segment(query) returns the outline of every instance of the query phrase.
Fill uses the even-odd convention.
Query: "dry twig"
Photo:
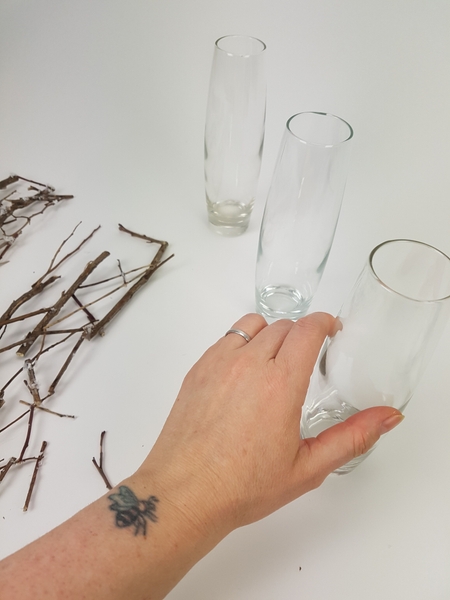
[[[12,458],[0,468],[0,482],[5,478],[12,466],[35,460],[36,464],[23,510],[28,509],[39,469],[47,443],[43,442],[39,457],[25,457],[26,452],[31,442],[33,425],[36,418],[36,411],[71,418],[76,417],[42,407],[42,403],[55,393],[57,387],[84,341],[103,334],[106,327],[131,300],[136,293],[148,282],[153,273],[174,256],[162,259],[169,243],[131,231],[119,224],[119,230],[131,236],[159,246],[154,257],[148,265],[124,271],[119,259],[117,262],[119,273],[91,283],[89,278],[98,266],[110,255],[106,250],[87,265],[73,282],[53,304],[31,310],[24,314],[17,314],[27,303],[36,302],[39,296],[62,278],[56,271],[70,258],[74,256],[93,236],[99,228],[95,229],[72,250],[61,256],[63,250],[74,235],[80,224],[78,224],[59,246],[53,256],[45,273],[34,282],[29,289],[10,304],[0,317],[0,339],[4,336],[8,327],[7,344],[0,349],[0,353],[17,348],[17,356],[25,356],[37,341],[40,345],[34,356],[25,360],[24,366],[17,370],[0,389],[0,408],[4,404],[6,391],[22,372],[26,373],[25,384],[32,397],[32,402],[18,401],[30,408],[0,429],[1,433],[28,415],[28,421],[25,438],[18,459]],[[26,218],[16,213],[20,209],[27,209],[37,202],[42,202],[44,207],[67,197],[55,195],[53,188],[28,180],[32,184],[28,190],[37,192],[29,197],[15,198],[12,192],[2,199],[4,208],[0,211],[0,260],[4,253],[1,238],[5,233],[3,228]],[[70,338],[75,334],[80,334],[49,387],[46,395],[42,396],[39,390],[36,368],[41,358],[52,349],[65,345]],[[123,288],[127,289],[107,313],[100,318],[96,318],[87,307],[117,293]],[[82,290],[89,288],[93,291],[102,284],[120,278],[121,284],[87,302],[83,301]],[[93,463],[103,479],[108,489],[112,488],[103,470],[103,447],[105,431],[100,436],[100,455],[99,462],[93,457]],[[22,332],[14,338],[15,328],[26,320],[42,316],[39,321],[25,336]],[[71,322],[73,315],[84,313],[88,323],[77,327],[69,326],[56,327],[58,323]],[[13,175],[0,183],[0,190],[25,179]],[[76,310],[63,315],[62,311],[71,297],[77,305]],[[58,336],[62,338],[51,344],[46,343],[48,336]],[[37,214],[37,210],[28,217],[28,221]],[[3,219],[7,211],[9,216]],[[134,275],[128,280],[130,274]]]
[[[23,509],[24,513],[28,510],[34,488],[36,481],[37,476],[40,465],[44,457],[44,453],[47,445],[47,441],[43,441],[41,446],[40,453],[36,461],[35,466],[29,488]]]
[[[99,462],[96,461],[95,457],[92,458],[92,462],[101,476],[107,488],[107,489],[111,490],[113,486],[110,483],[103,469],[103,447],[104,437],[107,432],[103,431],[100,437],[100,451]]]

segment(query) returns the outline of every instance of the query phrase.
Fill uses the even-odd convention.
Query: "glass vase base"
[[[264,316],[267,320],[271,321],[281,319],[297,320],[306,315],[313,298],[306,298],[301,295],[298,290],[288,286],[277,285],[279,286],[267,286],[261,291],[256,290],[256,306],[257,312]]]
[[[351,416],[360,412],[350,405],[340,401],[339,405],[332,408],[322,409],[318,408],[306,410],[301,422],[301,436],[303,439],[315,437],[327,429],[335,425],[343,422]],[[332,473],[341,475],[350,473],[352,471],[371,454],[375,447],[372,447],[368,452],[350,461]]]
[[[249,204],[245,204],[232,200],[214,203],[207,199],[207,208],[209,221],[215,232],[221,235],[231,237],[240,235],[246,231],[248,227],[253,206],[253,202]]]

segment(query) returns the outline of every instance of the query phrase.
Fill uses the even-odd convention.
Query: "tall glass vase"
[[[302,438],[314,437],[324,430],[345,420],[359,411],[374,406],[392,406],[402,412],[409,402],[450,316],[450,259],[437,249],[417,241],[400,239],[383,242],[373,250],[351,294],[340,311],[341,330],[324,344],[313,374],[303,410],[301,425]],[[348,473],[367,457],[366,453],[336,471],[340,473]],[[424,418],[435,418],[429,405],[424,411]]]
[[[314,112],[296,114],[288,120],[268,196],[261,228],[256,269],[256,309],[268,320],[282,318],[296,320],[306,314],[321,279],[335,234],[347,177],[351,142],[353,135],[352,127],[340,118],[330,114]]]
[[[232,236],[239,235],[247,229],[254,204],[261,164],[264,137],[266,101],[265,54],[265,44],[256,38],[238,35],[221,37],[216,41],[211,72],[205,131],[205,185],[207,208],[209,221],[217,233]]]

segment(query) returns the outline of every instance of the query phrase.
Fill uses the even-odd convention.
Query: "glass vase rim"
[[[259,55],[266,50],[267,46],[262,40],[256,37],[243,34],[230,34],[219,37],[215,42],[216,49],[231,57],[246,58],[254,57]],[[255,41],[262,45],[261,49],[257,52],[248,54],[240,54],[235,52],[231,52],[224,49],[220,47],[219,43],[223,40],[230,38],[240,38]]]
[[[354,131],[351,125],[344,119],[332,113],[317,111],[301,111],[291,116],[286,123],[286,129],[292,136],[300,142],[306,145],[327,148],[332,148],[343,144],[353,139]],[[332,144],[324,144],[312,142],[299,136],[298,134],[294,133],[290,126],[291,122],[298,117],[305,115],[314,115],[325,116],[332,119],[336,119],[348,127],[349,135],[344,139]]]
[[[389,244],[400,242],[405,242],[422,246],[424,246],[432,250],[450,262],[450,257],[442,251],[434,246],[425,242],[408,238],[394,238],[382,242],[373,248],[369,255],[368,262],[369,268],[369,272],[380,285],[389,292],[413,302],[420,304],[434,304],[445,301],[450,299],[450,294],[439,298],[431,299],[418,299],[399,292],[392,287],[386,284],[376,271],[373,264],[373,259],[376,253],[380,248]]]

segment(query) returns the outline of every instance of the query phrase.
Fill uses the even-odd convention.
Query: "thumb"
[[[395,427],[403,420],[404,416],[397,410],[390,407],[374,407],[362,411],[351,417],[342,423],[335,425],[324,431],[315,438],[310,438],[303,440],[308,446],[309,452],[309,461],[308,470],[321,481],[329,474],[353,459],[364,454],[371,449],[381,436]]]

